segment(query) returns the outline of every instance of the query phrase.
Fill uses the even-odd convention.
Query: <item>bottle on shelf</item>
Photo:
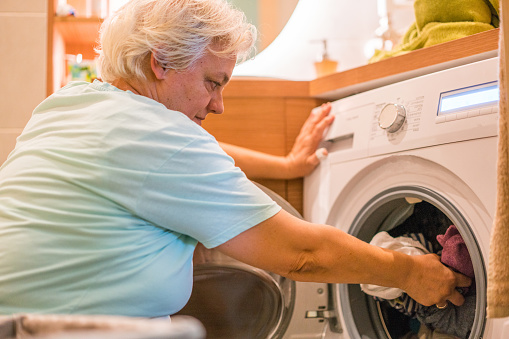
[[[330,59],[328,54],[327,47],[327,40],[323,39],[325,40],[322,40],[323,45],[323,49],[321,54],[317,61],[314,64],[317,76],[317,77],[321,77],[330,74],[334,73],[337,71],[338,63],[337,61]]]

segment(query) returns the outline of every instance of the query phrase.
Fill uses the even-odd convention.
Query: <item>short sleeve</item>
[[[137,214],[156,225],[194,238],[209,248],[215,247],[231,239],[246,230],[275,215],[281,208],[268,196],[249,180],[239,168],[235,167],[233,159],[224,152],[212,136],[206,134],[197,137],[186,146],[174,154],[156,171],[149,173],[143,185],[142,194],[138,199]]]

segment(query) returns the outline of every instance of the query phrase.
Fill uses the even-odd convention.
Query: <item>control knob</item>
[[[397,104],[386,104],[382,109],[379,116],[378,121],[379,127],[391,133],[398,131],[403,125],[406,117],[406,111],[403,105]]]

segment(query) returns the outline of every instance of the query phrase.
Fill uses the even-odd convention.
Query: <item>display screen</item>
[[[499,89],[496,81],[490,83],[467,88],[465,89],[442,93],[440,99],[438,114],[446,114],[472,108],[482,107],[487,105],[494,104],[499,101]]]

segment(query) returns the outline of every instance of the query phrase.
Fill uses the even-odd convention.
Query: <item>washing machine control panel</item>
[[[335,120],[325,137],[331,161],[344,161],[371,156],[391,153],[443,144],[496,136],[498,132],[498,58],[492,58],[411,79],[354,95],[332,103],[332,112],[335,116]]]

